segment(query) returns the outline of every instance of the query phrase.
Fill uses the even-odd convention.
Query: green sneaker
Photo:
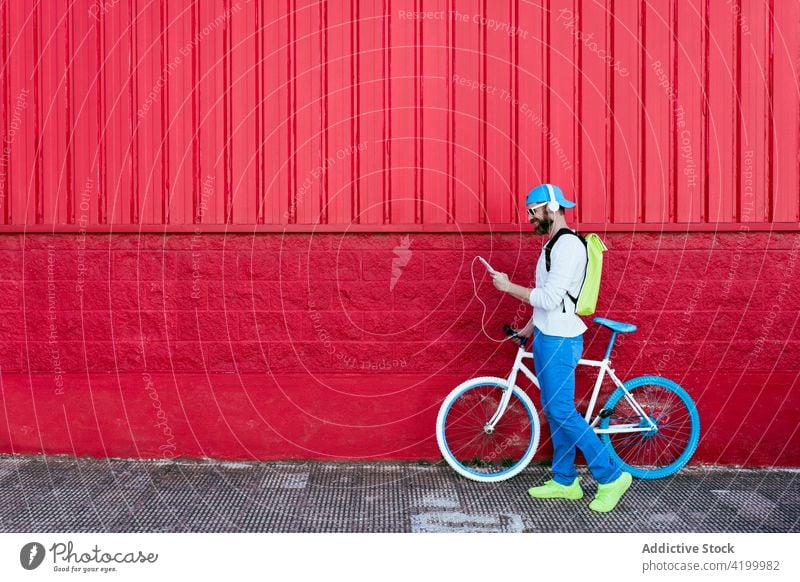
[[[567,486],[561,484],[551,479],[540,486],[528,489],[528,494],[532,497],[540,499],[562,499],[581,500],[584,494],[579,482],[581,478],[577,477],[571,485]]]
[[[612,511],[616,506],[625,492],[628,490],[632,482],[632,478],[631,474],[627,472],[623,472],[619,478],[607,484],[598,484],[598,490],[595,499],[589,504],[589,508],[594,511],[603,513]]]

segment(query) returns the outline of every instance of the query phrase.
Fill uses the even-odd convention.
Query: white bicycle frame
[[[597,434],[609,434],[657,431],[657,426],[636,401],[616,375],[611,367],[609,357],[602,360],[579,359],[578,365],[582,365],[600,368],[594,387],[591,398],[585,414],[585,419]],[[599,414],[590,422],[603,380],[607,373],[615,385],[622,389],[625,398],[636,412],[650,425],[641,427],[641,423],[631,424],[620,424],[604,429],[597,426],[601,419]],[[492,432],[506,410],[520,370],[537,388],[541,390],[537,377],[523,362],[524,357],[533,360],[533,352],[526,352],[521,346],[518,350],[514,364],[506,381],[506,386],[497,410],[484,429]]]

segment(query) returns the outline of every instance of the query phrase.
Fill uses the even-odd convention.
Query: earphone
[[[547,207],[548,210],[554,213],[560,209],[560,205],[557,201],[555,195],[552,185],[546,184],[547,189],[550,197],[550,202],[548,202]]]

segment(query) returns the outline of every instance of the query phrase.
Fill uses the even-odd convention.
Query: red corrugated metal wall
[[[800,4],[794,1],[742,0],[520,0],[248,1],[55,0],[0,3],[0,133],[5,136],[0,164],[0,221],[4,230],[183,229],[202,223],[208,229],[473,230],[518,228],[520,195],[539,182],[554,181],[578,198],[577,222],[585,227],[620,229],[798,228]]]

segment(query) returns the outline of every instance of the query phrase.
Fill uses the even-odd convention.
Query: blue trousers
[[[533,350],[535,372],[539,381],[542,405],[550,427],[554,452],[552,466],[554,481],[564,485],[571,485],[578,475],[575,465],[576,447],[581,450],[596,481],[602,484],[606,484],[620,477],[622,471],[611,459],[603,444],[575,407],[575,369],[583,351],[583,339],[581,335],[571,338],[546,335],[534,327]]]

